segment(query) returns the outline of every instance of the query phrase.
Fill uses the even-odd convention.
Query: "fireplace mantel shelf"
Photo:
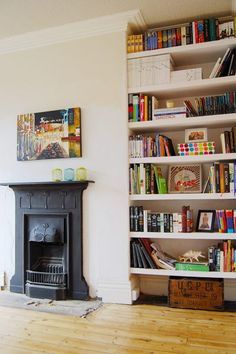
[[[50,186],[54,187],[59,186],[57,187],[70,186],[77,186],[90,183],[94,183],[96,182],[89,180],[85,180],[87,181],[68,181],[54,182],[50,181],[36,182],[38,181],[30,182],[8,182],[1,183],[0,181],[0,186],[4,186],[12,188],[13,187],[26,187],[30,186],[34,187],[35,186],[40,187],[40,186],[44,187],[46,186],[50,187]]]

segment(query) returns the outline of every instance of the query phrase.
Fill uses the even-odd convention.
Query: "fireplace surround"
[[[50,182],[18,183],[3,184],[14,190],[15,196],[15,220],[16,224],[15,239],[15,273],[10,282],[10,291],[18,293],[25,293],[28,297],[45,298],[58,300],[71,299],[78,299],[82,300],[87,299],[89,294],[88,287],[83,275],[83,232],[82,217],[83,213],[82,202],[83,192],[91,181],[79,182],[74,181],[70,182],[60,182],[56,183]]]

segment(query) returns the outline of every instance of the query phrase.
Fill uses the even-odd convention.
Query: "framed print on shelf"
[[[185,143],[196,142],[206,142],[208,137],[207,134],[207,128],[195,128],[191,129],[185,129]]]
[[[213,232],[214,230],[215,212],[215,210],[200,210],[198,211],[197,224],[196,231],[201,232]]]
[[[173,165],[169,167],[168,180],[168,193],[201,193],[202,191],[202,172],[200,163],[195,165],[181,165],[177,166]]]

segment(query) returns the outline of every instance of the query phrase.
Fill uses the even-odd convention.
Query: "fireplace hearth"
[[[88,287],[83,275],[83,267],[82,200],[83,192],[91,181],[84,182],[64,182],[54,183],[50,182],[34,183],[19,183],[5,184],[14,190],[15,194],[16,216],[15,265],[15,273],[10,282],[10,291],[20,293],[25,293],[28,297],[45,298],[58,300],[71,299],[87,299],[89,294]]]

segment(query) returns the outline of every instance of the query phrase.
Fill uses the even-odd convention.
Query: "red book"
[[[144,103],[144,94],[140,94],[140,101],[139,99],[140,105],[140,121],[144,121],[144,108],[145,110]]]
[[[187,232],[187,210],[191,209],[190,208],[189,206],[183,206],[182,209],[182,232]]]
[[[181,27],[180,27],[176,29],[176,44],[177,46],[181,45]]]
[[[227,272],[227,241],[224,241],[223,244],[224,259],[224,272]]]

